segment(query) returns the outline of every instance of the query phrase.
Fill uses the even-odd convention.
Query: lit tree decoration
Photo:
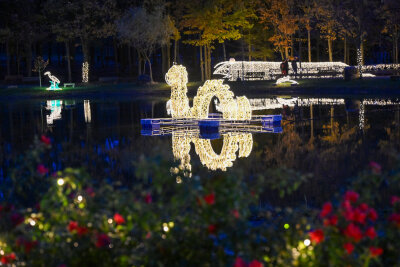
[[[82,82],[84,83],[88,83],[89,81],[89,64],[88,62],[84,62],[82,65]]]
[[[188,78],[186,68],[180,65],[173,65],[165,76],[166,81],[171,87],[171,92],[170,107],[172,118],[194,118],[203,119],[208,118],[209,105],[213,97],[215,96],[221,101],[220,105],[224,120],[225,119],[229,119],[242,120],[251,119],[251,109],[249,101],[245,96],[234,99],[234,95],[227,84],[223,84],[223,80],[207,80],[198,90],[196,95],[193,100],[193,106],[191,109],[189,105],[189,100],[187,96],[187,86]]]
[[[59,86],[60,80],[56,77],[52,75],[50,75],[52,74],[48,71],[44,73],[45,77],[47,75],[51,81],[50,82],[51,86],[46,89],[49,90],[62,90],[62,88],[59,88]]]
[[[49,63],[49,60],[45,61],[44,60],[41,56],[38,56],[35,60],[34,64],[34,68],[33,70],[34,72],[38,72],[39,78],[40,86],[41,88],[41,74],[45,68],[46,68]]]
[[[365,123],[365,119],[364,115],[365,111],[365,107],[363,102],[360,103],[359,112],[359,126],[360,130],[364,130]]]
[[[357,64],[360,76],[361,79],[362,77],[362,65],[363,65],[362,63],[363,59],[362,61],[362,56],[361,49],[359,48],[357,48]]]

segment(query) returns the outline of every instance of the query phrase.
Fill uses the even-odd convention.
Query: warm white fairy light
[[[189,105],[189,100],[187,96],[187,89],[188,75],[185,67],[180,65],[174,65],[169,70],[165,77],[167,84],[171,86],[171,98],[169,102],[167,102],[167,112],[170,113],[173,118],[193,118],[204,119],[208,118],[210,103],[213,97],[217,97],[220,102],[220,106],[224,119],[230,119],[243,120],[251,118],[251,111],[250,104],[245,96],[234,98],[234,93],[233,93],[228,85],[223,84],[223,80],[207,80],[198,90],[196,95],[193,100],[193,106],[191,109]]]
[[[291,80],[289,76],[284,76],[286,77],[282,77],[278,79],[277,80],[275,84],[277,85],[288,82],[288,83],[296,85],[300,84],[297,81],[293,80]]]
[[[239,78],[243,78],[247,80],[257,79],[270,80],[274,79],[281,74],[280,66],[281,62],[253,61],[224,61],[214,66],[215,70],[213,74],[222,75],[223,78],[231,81],[235,81]],[[348,65],[342,62],[301,62],[301,67],[298,68],[298,74],[303,78],[331,78],[333,74],[329,74],[329,70],[338,74],[334,77],[343,77],[344,68],[348,66]],[[324,71],[328,71],[328,73],[324,75]],[[292,71],[291,66],[289,66],[291,71]]]
[[[48,71],[44,73],[45,77],[47,75],[51,81],[50,84],[52,85],[45,90],[62,90],[62,88],[59,88],[59,86],[60,80],[49,72],[50,71]]]
[[[211,170],[215,170],[219,169],[225,171],[227,168],[232,166],[237,157],[235,153],[239,150],[238,157],[248,157],[252,151],[253,143],[252,133],[229,133],[223,135],[223,145],[220,153],[218,154],[215,152],[209,139],[203,139],[192,135],[190,132],[180,131],[172,133],[172,149],[175,160],[180,160],[179,169],[186,171],[191,171],[190,156],[191,142],[194,143],[196,153],[199,157],[202,164]]]
[[[77,197],[77,201],[80,202],[82,202],[83,198],[82,195],[78,195]]]
[[[89,64],[88,62],[84,62],[82,65],[82,82],[84,83],[88,83],[89,81]]]
[[[54,119],[55,120],[61,119],[62,105],[62,101],[60,100],[48,100],[47,103],[46,109],[51,111],[52,112],[48,115],[46,115],[46,120],[48,125],[52,125],[54,123]]]
[[[311,242],[309,239],[305,239],[304,241],[304,245],[307,246],[308,246],[312,243]]]
[[[362,76],[362,64],[363,66],[362,61],[363,61],[361,50],[360,48],[357,48],[357,65],[359,72],[361,78]]]
[[[64,185],[64,179],[60,178],[57,180],[57,184],[60,186]]]
[[[359,112],[359,126],[360,130],[363,130],[365,125],[365,117],[364,115],[365,111],[365,107],[363,102],[360,103]]]
[[[91,113],[90,100],[84,100],[84,111],[85,121],[86,123],[90,123],[91,121]]]

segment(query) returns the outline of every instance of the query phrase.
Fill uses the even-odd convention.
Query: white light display
[[[362,56],[361,49],[359,48],[357,48],[357,65],[359,72],[361,78],[362,76]]]
[[[277,85],[288,82],[288,83],[296,85],[298,85],[298,82],[294,80],[291,80],[289,76],[287,76],[279,78],[276,82],[276,86]]]
[[[220,101],[220,106],[224,119],[246,120],[251,118],[251,111],[250,104],[245,96],[235,98],[233,93],[228,85],[223,84],[223,80],[207,80],[198,90],[196,95],[193,100],[193,106],[191,109],[189,105],[189,100],[187,96],[187,89],[188,75],[185,67],[180,65],[174,65],[169,70],[165,77],[167,84],[171,86],[171,97],[170,102],[167,102],[167,112],[169,112],[173,118],[192,118],[203,119],[208,118],[209,110],[209,105],[213,97],[217,97]]]
[[[89,81],[89,64],[88,62],[84,62],[82,65],[82,82],[84,83],[88,83]]]
[[[209,139],[203,139],[198,137],[198,135],[189,131],[172,132],[172,147],[174,158],[180,161],[179,169],[184,171],[186,176],[191,172],[190,155],[191,143],[194,143],[196,153],[199,157],[202,164],[212,170],[218,170],[226,171],[226,168],[231,167],[236,159],[236,153],[239,149],[239,157],[247,157],[250,155],[253,145],[252,133],[231,133],[223,134],[223,145],[220,153],[218,154],[215,152]]]
[[[266,80],[273,80],[281,75],[280,62],[254,61],[224,61],[214,66],[215,70],[213,74],[222,75],[223,78],[231,81],[235,81],[238,79],[253,80],[257,79]],[[298,67],[297,75],[301,75],[302,78],[324,78],[343,77],[344,68],[348,66],[348,65],[342,62],[301,62],[301,64],[297,63]],[[293,71],[289,65],[290,71]]]
[[[52,112],[48,115],[46,115],[46,120],[48,125],[52,125],[54,123],[54,119],[55,120],[61,119],[62,106],[63,102],[60,100],[48,100],[47,103],[46,109],[51,111]]]
[[[90,100],[84,100],[84,111],[85,121],[86,123],[90,123],[91,121],[91,115]]]
[[[359,112],[359,126],[360,130],[363,130],[365,125],[365,117],[364,115],[365,111],[365,107],[363,102],[360,103]]]
[[[51,74],[49,71],[44,73],[45,77],[47,75],[51,81],[50,82],[51,85],[45,90],[62,90],[62,88],[59,88],[59,86],[60,80],[56,77],[52,75]]]

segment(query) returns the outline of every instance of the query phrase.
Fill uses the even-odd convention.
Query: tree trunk
[[[363,40],[361,40],[360,45],[361,59],[361,65],[364,65],[364,47]]]
[[[118,76],[119,72],[119,68],[118,49],[117,41],[114,37],[113,39],[113,43],[114,53],[115,71]]]
[[[7,64],[6,62],[7,68],[7,75],[10,75],[10,59],[11,55],[10,50],[10,44],[8,39],[7,38],[6,45],[6,58]]]
[[[180,40],[176,39],[174,41],[174,63],[178,63],[179,51],[179,41]]]
[[[205,76],[204,73],[204,67],[203,52],[203,46],[199,46],[200,50],[200,62],[201,76],[201,80],[204,82],[205,81],[204,76]]]
[[[208,65],[209,65],[208,67],[209,71],[209,75],[208,79],[211,79],[212,73],[211,57],[211,47],[212,46],[208,45]]]
[[[400,63],[399,62],[399,56],[398,41],[399,37],[398,34],[397,27],[396,27],[393,34],[393,62],[396,64]]]
[[[27,76],[30,77],[32,76],[32,46],[30,42],[27,42],[26,45],[26,64],[27,72]]]
[[[42,87],[41,80],[41,74],[40,67],[38,71],[39,76],[40,88]]]
[[[320,39],[321,38],[317,37],[317,52],[316,50],[317,54],[317,62],[320,62]]]
[[[149,57],[146,56],[147,61],[149,65],[149,72],[151,83],[153,83],[152,67],[151,61]]]
[[[307,30],[308,40],[308,62],[311,62],[312,61],[311,48],[311,30]]]
[[[53,63],[52,62],[51,55],[52,57],[52,44],[50,41],[48,44],[48,56],[49,64]]]
[[[222,43],[223,49],[224,62],[225,61],[227,61],[226,53],[226,49],[225,42]]]
[[[167,43],[167,68],[168,66],[167,71],[171,66],[171,44],[170,39]]]
[[[252,60],[251,53],[251,44],[249,41],[248,48],[248,60],[251,61]]]
[[[328,50],[329,58],[329,62],[333,62],[332,51],[332,39],[330,38],[328,38]]]
[[[168,70],[167,53],[167,46],[165,45],[164,44],[161,48],[162,64],[162,72],[163,74],[167,72]]]
[[[284,52],[282,47],[279,48],[279,49],[281,56],[282,62],[285,58],[284,57]]]
[[[347,37],[345,34],[344,39],[344,63],[348,64],[347,61],[347,52],[348,54],[347,47]]]
[[[288,59],[289,57],[289,48],[287,45],[285,48],[285,58]]]
[[[71,83],[72,81],[71,64],[70,50],[70,46],[68,41],[65,41],[66,54],[67,64],[68,78],[68,82]]]
[[[128,53],[128,60],[129,72],[129,76],[131,76],[133,72],[133,64],[132,60],[131,49],[130,45],[127,45]]]
[[[16,51],[16,59],[17,71],[17,75],[21,74],[20,73],[20,53],[19,42],[17,42]]]

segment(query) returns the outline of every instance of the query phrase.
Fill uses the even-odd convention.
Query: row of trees
[[[152,80],[152,55],[161,51],[163,72],[167,70],[172,61],[178,62],[179,41],[197,47],[202,80],[210,78],[212,73],[211,62],[212,51],[218,47],[222,47],[224,60],[227,58],[226,42],[231,44],[230,56],[246,55],[249,59],[276,60],[275,56],[279,54],[282,59],[302,54],[303,44],[307,54],[306,60],[313,61],[313,47],[320,47],[315,41],[326,40],[329,61],[333,61],[335,47],[343,47],[343,57],[334,59],[350,63],[350,46],[359,49],[363,61],[366,46],[372,47],[384,43],[392,43],[392,61],[397,64],[399,59],[398,44],[400,29],[400,2],[396,0],[269,0],[194,0],[190,1],[174,0],[113,1],[109,0],[16,0],[14,1],[0,1],[0,42],[5,43],[7,58],[7,72],[9,76],[11,54],[16,55],[18,72],[20,63],[24,58],[28,77],[31,76],[32,56],[40,53],[40,45],[49,40],[65,43],[65,58],[67,62],[68,80],[71,80],[71,46],[76,43],[82,47],[83,62],[92,62],[90,48],[105,40],[113,42],[115,62],[118,62],[117,48],[122,45],[127,46],[127,56],[130,66],[136,61],[138,75],[144,73],[147,65]]]

